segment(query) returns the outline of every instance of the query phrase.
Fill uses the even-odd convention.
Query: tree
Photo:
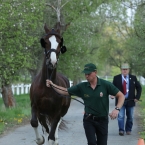
[[[64,74],[76,83],[82,79],[81,71],[85,63],[94,62],[98,67],[105,70],[104,65],[109,69],[109,65],[117,66],[119,67],[122,61],[129,61],[131,65],[135,62],[136,58],[135,52],[130,44],[134,44],[137,49],[138,41],[141,42],[141,38],[135,39],[139,36],[132,37],[134,33],[132,25],[128,26],[127,11],[126,5],[129,0],[124,1],[108,0],[100,0],[96,2],[95,0],[69,0],[71,1],[63,0],[41,0],[41,4],[39,0],[30,0],[20,1],[7,0],[4,2],[1,0],[0,13],[1,11],[0,22],[1,22],[0,29],[0,49],[1,53],[0,62],[0,75],[1,85],[3,89],[3,96],[4,100],[8,100],[5,92],[11,92],[3,88],[11,88],[11,83],[14,81],[19,80],[19,74],[25,71],[30,73],[33,79],[40,67],[43,51],[38,40],[44,35],[43,27],[45,22],[51,29],[58,20],[61,22],[62,30],[62,35],[64,39],[64,44],[67,48],[67,53],[60,56],[60,60],[58,66],[58,70]],[[109,71],[100,72],[105,75],[111,73]],[[145,43],[139,43],[140,48]],[[10,106],[8,102],[6,106]],[[142,53],[143,49],[139,51]],[[13,101],[14,103],[14,99],[9,99]]]
[[[144,12],[145,6],[145,2],[142,2],[138,4],[137,7],[135,15],[134,24],[133,22],[134,26],[134,31],[131,33],[133,37],[132,38],[132,42],[131,47],[132,45],[131,51],[132,59],[132,63],[134,70],[135,71],[136,71],[138,75],[141,75],[145,77],[144,61],[145,55],[145,10]]]
[[[1,12],[0,23],[1,21],[0,30],[1,34],[0,49],[1,53],[0,60],[0,80],[2,88],[2,96],[6,107],[14,107],[16,103],[12,92],[11,85],[12,81],[18,79],[18,71],[24,68],[29,67],[33,64],[28,64],[28,60],[30,60],[31,56],[29,52],[32,51],[34,45],[38,39],[38,35],[39,31],[37,31],[38,25],[39,25],[38,20],[42,20],[39,14],[38,17],[36,14],[40,13],[38,8],[37,10],[39,3],[37,2],[39,1],[32,1],[34,0],[28,1],[30,0],[22,1],[11,1],[11,2],[8,0],[4,2],[2,0],[1,3],[0,8]],[[38,47],[38,42],[35,46],[37,45]]]
[[[92,62],[96,63],[98,66],[98,61],[97,57],[94,57],[97,55],[98,49],[100,46],[100,41],[101,31],[106,20],[105,19],[103,13],[96,13],[97,9],[99,9],[99,8],[103,2],[101,1],[95,2],[97,1],[91,1],[85,0],[87,1],[73,1],[73,3],[68,3],[63,14],[64,15],[66,15],[66,21],[71,21],[70,25],[67,30],[64,34],[64,36],[68,49],[67,56],[60,59],[61,64],[65,64],[63,66],[58,68],[64,73],[69,75],[67,76],[72,79],[75,83],[78,80],[82,79],[83,77],[80,72],[81,72],[85,63]],[[103,3],[107,2],[109,1],[103,1],[105,2]],[[66,65],[65,61],[66,62],[68,63]]]

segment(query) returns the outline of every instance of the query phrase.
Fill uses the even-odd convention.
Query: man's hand
[[[52,81],[48,80],[46,80],[46,85],[47,87],[51,87],[51,85],[53,85]]]
[[[134,102],[138,102],[138,100],[136,99],[134,99]]]
[[[54,90],[58,92],[57,93],[61,94],[62,95],[68,96],[69,94],[67,90],[67,88],[62,87],[55,84],[50,80],[46,80],[46,86],[49,87],[53,87]]]
[[[119,112],[120,111],[115,109],[110,113],[109,114],[110,118],[112,119],[116,119],[118,116]]]
[[[116,97],[111,95],[110,94],[110,98],[113,99]]]

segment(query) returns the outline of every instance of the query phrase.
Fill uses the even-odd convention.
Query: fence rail
[[[27,94],[29,93],[30,88],[31,84],[19,84],[15,85],[12,85],[12,91],[14,95]],[[70,86],[74,85],[73,84],[72,80],[71,82],[70,80]],[[0,92],[0,97],[2,97],[2,95]]]
[[[19,84],[15,85],[12,85],[12,90],[14,95],[27,94],[29,93],[30,88],[31,84]],[[142,85],[145,85],[145,78],[141,76],[138,76],[138,79]],[[113,78],[112,76],[103,76],[105,77],[100,76],[99,77],[112,82]],[[70,80],[70,86],[74,85],[73,84],[72,80],[71,82]],[[0,97],[2,97],[2,95],[0,92]]]
[[[29,93],[30,88],[31,84],[19,84],[15,85],[12,85],[12,91],[14,95],[27,94]],[[0,97],[2,97],[2,95],[0,92]]]

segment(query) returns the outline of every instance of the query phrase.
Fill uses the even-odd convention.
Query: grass
[[[6,109],[3,103],[3,101],[1,97],[0,100],[0,134],[1,134],[6,130],[15,126],[18,125],[22,124],[26,119],[30,118],[30,112],[31,114],[30,107],[30,101],[28,93],[27,95],[23,95],[15,96],[16,102],[17,103],[15,108],[12,108]]]
[[[142,137],[145,141],[145,97],[144,99],[145,93],[145,86],[142,86],[142,92],[141,99],[142,101],[140,103],[140,107],[141,121],[141,125],[140,123],[141,127],[141,131],[139,132],[140,136],[141,139]]]

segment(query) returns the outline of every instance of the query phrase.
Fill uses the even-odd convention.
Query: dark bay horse
[[[33,82],[32,83],[30,90],[31,110],[32,117],[30,123],[31,121],[31,125],[34,129],[36,137],[36,144],[41,145],[45,143],[45,145],[58,145],[58,131],[59,127],[63,122],[62,118],[67,112],[70,105],[70,100],[71,102],[70,96],[66,97],[61,96],[51,88],[46,87],[46,79],[50,79],[51,80],[56,84],[67,88],[71,86],[70,85],[69,81],[66,77],[61,74],[57,72],[56,68],[58,59],[60,53],[64,53],[67,47],[63,46],[63,39],[60,35],[60,25],[61,24],[57,23],[56,28],[49,30],[45,23],[44,27],[46,35],[40,40],[41,44],[44,49],[45,55],[43,65],[41,70],[35,78]],[[43,126],[43,130],[45,135],[45,138],[39,134],[38,127],[38,122]]]

